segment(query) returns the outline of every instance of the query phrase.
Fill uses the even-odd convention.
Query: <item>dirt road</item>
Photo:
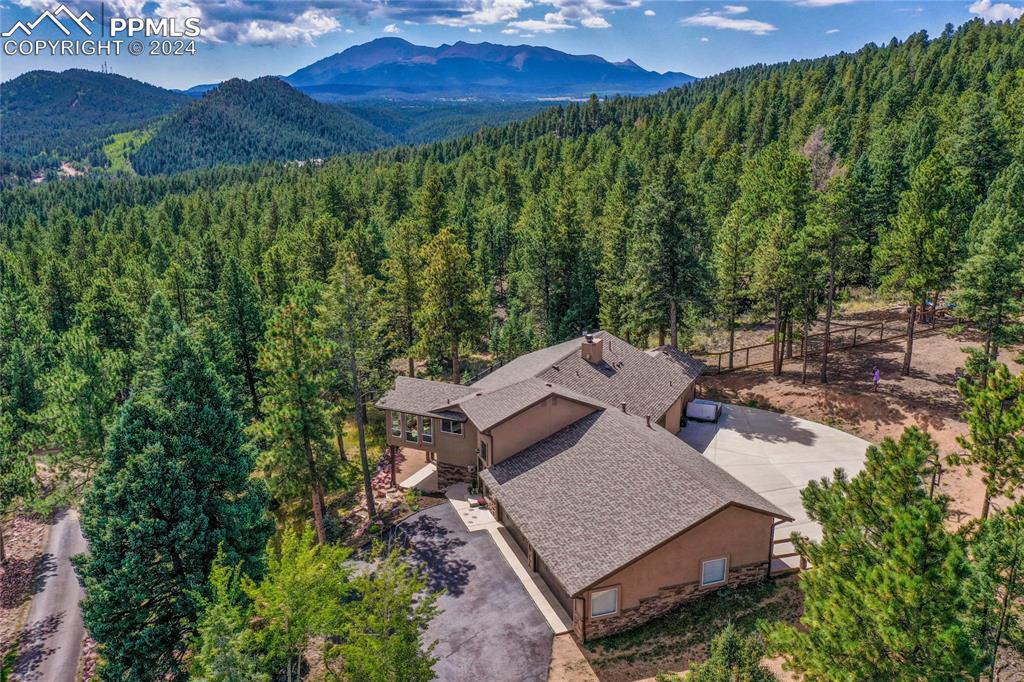
[[[69,510],[58,515],[51,529],[37,578],[37,584],[21,639],[20,653],[15,662],[13,680],[25,682],[75,682],[84,633],[84,629],[79,604],[84,595],[70,558],[86,551],[86,543],[82,535],[77,511]]]

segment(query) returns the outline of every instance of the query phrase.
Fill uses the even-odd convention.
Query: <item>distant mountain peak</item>
[[[615,64],[597,55],[573,55],[548,47],[523,44],[513,46],[488,42],[472,43],[462,41],[433,47],[417,45],[399,37],[384,37],[351,47],[322,59],[287,76],[286,81],[317,99],[335,100],[369,96],[430,99],[474,97],[488,99],[582,98],[592,94],[648,94],[693,81],[693,77],[680,73],[661,74],[643,69],[630,59]]]

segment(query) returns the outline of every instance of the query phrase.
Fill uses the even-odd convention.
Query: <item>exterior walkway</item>
[[[794,517],[795,521],[781,524],[775,530],[776,541],[785,538],[795,531],[812,539],[821,539],[821,527],[809,518],[803,507],[800,493],[809,481],[831,476],[836,468],[843,468],[850,477],[861,471],[864,465],[867,441],[828,426],[783,414],[741,406],[723,405],[722,415],[717,423],[690,422],[678,433],[681,438],[713,462]],[[775,546],[777,554],[793,552],[791,542]],[[785,560],[788,566],[795,566],[799,560],[792,558]]]

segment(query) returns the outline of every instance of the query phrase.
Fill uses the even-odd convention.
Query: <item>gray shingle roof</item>
[[[450,419],[458,419],[462,416],[455,412],[450,412],[449,408],[461,398],[476,393],[478,389],[456,384],[418,379],[397,375],[394,388],[383,395],[376,403],[377,408],[431,416],[437,416]]]
[[[570,389],[535,378],[530,378],[486,392],[481,396],[472,394],[464,398],[457,404],[475,425],[479,431],[483,432],[528,407],[553,394],[599,407],[605,406],[595,400]]]
[[[681,366],[650,355],[607,332],[599,332],[594,335],[603,339],[603,363],[595,365],[582,358],[577,340],[575,352],[571,352],[552,364],[537,376],[543,380],[562,385],[613,406],[626,402],[628,411],[637,415],[650,415],[657,421],[695,380],[696,375]]]
[[[575,594],[724,507],[736,504],[789,520],[789,516],[659,426],[647,427],[644,419],[609,407],[587,416],[482,473],[481,477],[570,595]]]
[[[698,360],[670,345],[663,345],[647,351],[649,355],[667,360],[681,367],[692,380],[696,380],[703,372],[705,364]]]

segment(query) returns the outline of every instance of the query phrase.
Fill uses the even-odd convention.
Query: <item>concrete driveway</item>
[[[802,505],[799,493],[809,481],[832,475],[837,467],[844,469],[851,477],[862,470],[868,441],[824,425],[783,414],[740,406],[724,405],[719,423],[702,423],[690,421],[678,434],[682,439],[719,466],[794,517],[795,521],[781,524],[775,534],[777,539],[786,538],[794,530],[815,540],[821,537],[821,527],[809,519]],[[779,552],[792,551],[789,544],[778,547]]]
[[[426,565],[431,588],[444,591],[437,604],[444,611],[431,622],[425,637],[426,642],[439,640],[434,653],[440,659],[434,668],[438,681],[447,682],[485,680],[492,682],[547,682],[553,634],[552,628],[516,575],[488,532],[471,532],[450,502],[423,510],[402,522],[414,558]]]

